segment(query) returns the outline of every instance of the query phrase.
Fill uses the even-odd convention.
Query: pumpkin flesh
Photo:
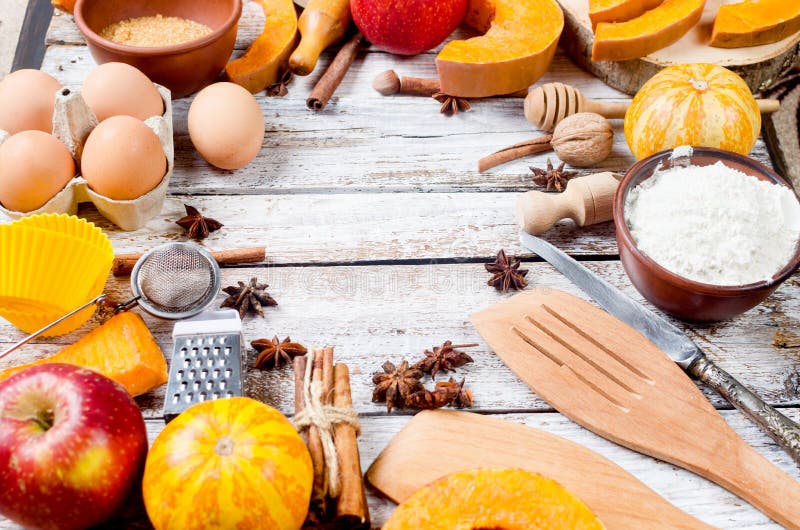
[[[732,48],[756,46],[780,41],[800,31],[800,0],[747,0],[740,3],[721,5],[715,18],[710,45],[715,47]]]
[[[437,56],[436,61],[442,91],[450,95],[466,97],[483,97],[513,93],[527,88],[546,72],[555,53],[557,43],[564,24],[563,12],[554,0],[470,0],[463,24],[485,34],[466,40],[456,40],[449,42]]]
[[[293,0],[257,0],[262,8],[266,19],[264,29],[242,56],[228,63],[225,68],[225,73],[231,81],[244,87],[252,93],[258,92],[277,81],[286,69],[288,59],[298,41],[297,18]]]
[[[411,529],[444,530],[501,529],[506,530],[558,530],[562,529],[581,530],[602,530],[604,526],[584,503],[555,481],[537,474],[518,469],[479,469],[457,472],[438,480],[418,491],[396,508],[381,530],[406,530]]]
[[[747,155],[752,148],[760,132],[761,118],[757,103],[745,82],[736,74],[720,66],[709,64],[685,64],[665,68],[650,79],[635,96],[625,116],[624,129],[627,143],[638,160],[662,150],[674,148],[681,145],[715,147]]]
[[[305,520],[310,500],[313,472],[308,450],[291,423],[275,409],[249,398],[231,398],[204,402],[189,408],[166,426],[153,444],[147,458],[143,482],[143,495],[148,515],[156,530],[203,530],[237,528],[243,530],[270,528],[276,530],[298,530]]]
[[[639,16],[661,4],[663,0],[589,0],[589,17],[591,21],[593,30],[599,22],[614,22],[625,21]]]
[[[640,16],[627,21],[614,23],[602,22],[597,25],[592,51],[592,61],[620,61],[640,58],[676,42],[691,29],[702,17],[705,0],[665,0],[662,4]]]
[[[88,368],[112,379],[124,386],[130,395],[135,396],[142,394],[167,382],[167,371],[165,359],[159,346],[140,316],[132,312],[123,312],[114,316],[102,325],[96,328],[73,344],[62,349],[52,356],[30,363],[3,370],[0,374],[0,380],[6,379],[15,373],[31,366],[48,363],[65,363]]]

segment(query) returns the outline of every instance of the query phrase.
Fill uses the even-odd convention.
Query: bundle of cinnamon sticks
[[[333,443],[338,464],[338,491],[332,491],[329,476],[329,470],[324,457],[323,440],[319,428],[313,424],[300,432],[311,454],[314,476],[311,504],[307,524],[316,525],[331,524],[338,528],[369,529],[369,515],[357,442],[357,428],[348,422],[334,423],[332,430]],[[333,347],[313,350],[311,373],[311,382],[321,385],[322,392],[320,400],[323,406],[327,405],[339,410],[351,410],[352,402],[348,365],[333,362]],[[294,357],[295,391],[295,414],[299,414],[306,407],[307,391],[305,377],[308,361],[308,356]]]

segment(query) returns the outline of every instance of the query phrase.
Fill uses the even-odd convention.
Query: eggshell
[[[28,69],[22,69],[7,75],[0,83],[0,129],[12,134],[27,130],[38,130],[47,133],[51,133],[53,129],[53,116],[55,95],[63,87],[58,81],[49,75],[38,70]]]
[[[141,121],[129,116],[122,115],[108,118],[99,124],[90,134],[85,144],[81,159],[81,174],[92,190],[106,197],[117,200],[130,200],[138,198],[155,188],[162,181],[167,169],[167,161],[165,153],[156,134]]]
[[[84,99],[100,122],[112,116],[119,115],[128,115],[143,121],[152,116],[159,116],[163,114],[163,102],[155,86],[146,75],[136,68],[125,63],[109,62],[96,67],[85,79],[81,92]]]
[[[40,208],[66,186],[75,174],[75,164],[67,147],[55,137],[42,131],[31,130],[18,133],[9,137],[0,146],[0,203],[9,210],[20,212],[29,212]]]
[[[265,126],[261,109],[252,94],[240,86],[232,83],[224,82],[210,85],[202,90],[195,96],[188,113],[188,126],[190,137],[196,149],[211,164],[223,169],[236,169],[244,166],[254,159],[260,150],[264,139]]]

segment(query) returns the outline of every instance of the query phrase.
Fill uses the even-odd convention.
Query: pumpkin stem
[[[234,447],[234,443],[229,437],[225,436],[218,440],[215,446],[215,453],[220,456],[229,456],[233,454]]]
[[[702,92],[708,90],[708,82],[702,79],[694,79],[694,78],[690,80],[690,82],[691,86],[695,89]]]

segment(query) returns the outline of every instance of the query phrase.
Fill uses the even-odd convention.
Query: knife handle
[[[717,391],[738,409],[756,422],[779,444],[788,452],[796,462],[800,465],[800,426],[768,404],[708,358],[701,354],[686,370]]]

